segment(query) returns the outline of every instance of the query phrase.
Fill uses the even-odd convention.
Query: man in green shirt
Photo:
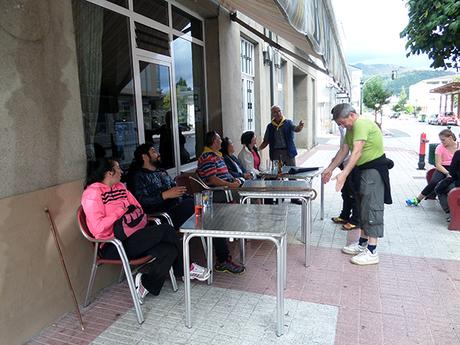
[[[358,201],[360,212],[361,235],[358,243],[354,243],[344,247],[341,252],[352,255],[351,262],[360,265],[378,264],[379,260],[376,250],[378,238],[383,236],[384,225],[383,220],[384,203],[391,203],[391,196],[388,169],[392,167],[393,162],[385,157],[383,146],[383,137],[380,129],[373,121],[360,117],[350,104],[344,103],[335,106],[332,110],[333,119],[338,125],[347,129],[345,141],[330,164],[322,173],[323,182],[327,183],[331,178],[333,170],[340,164],[351,150],[351,155],[345,169],[335,176],[337,192],[341,190],[348,175],[352,174],[352,180],[355,187],[358,191]]]

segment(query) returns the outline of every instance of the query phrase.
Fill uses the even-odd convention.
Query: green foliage
[[[400,92],[399,97],[398,103],[393,106],[392,110],[396,112],[408,112],[406,111],[407,105],[408,95],[407,95],[404,87],[402,87]]]
[[[405,56],[424,54],[428,54],[428,57],[433,61],[430,67],[447,69],[452,67],[456,68],[460,68],[460,1],[456,0],[408,0],[407,5],[409,9],[409,23],[400,34],[401,38],[407,38],[406,49],[410,50]]]
[[[391,96],[391,92],[384,87],[382,79],[379,77],[371,79],[366,83],[363,89],[363,104],[367,107],[371,109],[377,110],[381,108],[385,104],[389,103],[389,97]]]

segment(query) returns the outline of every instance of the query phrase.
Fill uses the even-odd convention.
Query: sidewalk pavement
[[[319,215],[319,199],[313,202],[312,265],[306,269],[303,265],[303,246],[300,242],[299,205],[290,204],[287,288],[285,292],[285,333],[279,339],[275,334],[275,291],[276,283],[274,246],[266,242],[252,241],[247,242],[247,272],[240,276],[218,273],[212,286],[197,282],[192,285],[192,304],[193,326],[190,330],[184,326],[184,291],[182,282],[175,294],[167,283],[158,297],[148,296],[142,307],[146,321],[143,325],[138,325],[126,283],[116,284],[104,290],[92,304],[84,310],[85,332],[80,331],[76,316],[71,312],[29,341],[28,344],[228,344],[305,344],[344,345],[365,344],[406,345],[419,344],[460,345],[460,232],[448,231],[445,216],[436,201],[424,201],[419,207],[407,207],[404,200],[418,194],[425,184],[424,171],[416,170],[418,155],[412,151],[387,147],[386,154],[396,163],[390,174],[393,204],[385,206],[385,236],[379,243],[380,264],[366,267],[355,266],[348,261],[350,257],[341,253],[340,248],[359,237],[357,231],[346,232],[329,220],[341,210],[341,198],[333,183],[325,185],[325,218],[321,221]],[[316,149],[299,154],[298,162],[305,166],[326,166],[338,148],[338,137],[332,137]],[[319,179],[314,182],[314,187],[319,191]],[[238,248],[232,243],[235,255]]]

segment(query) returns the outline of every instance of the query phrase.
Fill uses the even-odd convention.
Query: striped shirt
[[[232,182],[235,180],[232,176],[228,171],[228,169],[223,158],[216,153],[212,151],[206,151],[201,154],[198,160],[198,164],[197,171],[198,175],[206,182],[208,181],[211,176],[215,176],[219,178],[228,182]]]

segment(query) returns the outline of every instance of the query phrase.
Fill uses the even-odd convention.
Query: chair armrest
[[[157,225],[161,224],[161,220],[160,219],[160,223],[157,223],[158,218],[162,218],[166,220],[166,221],[169,225],[173,226],[173,223],[171,218],[168,213],[164,212],[154,212],[156,213],[151,213],[147,215],[149,221],[154,221],[158,224]]]

